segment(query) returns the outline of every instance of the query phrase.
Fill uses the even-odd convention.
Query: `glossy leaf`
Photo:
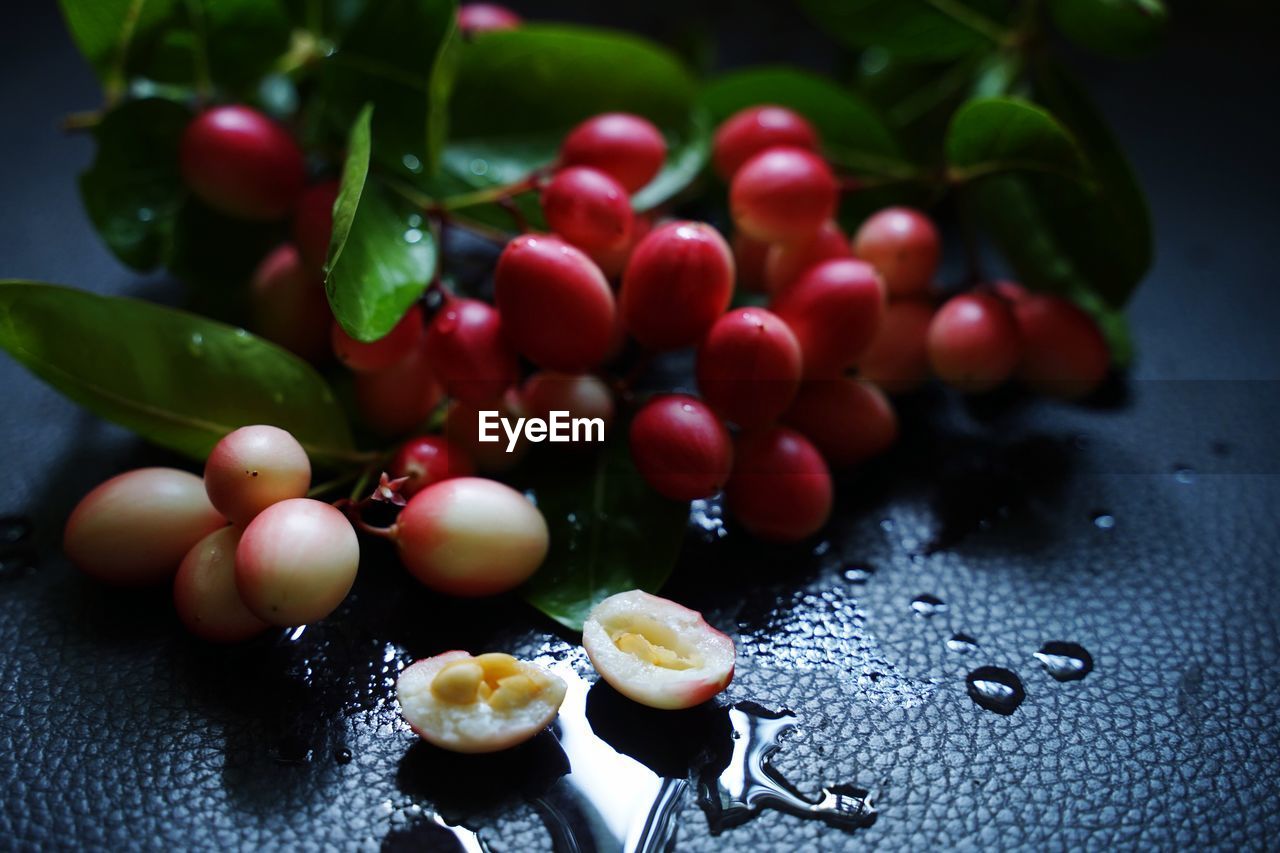
[[[1024,100],[1002,97],[969,100],[954,116],[946,134],[945,151],[952,179],[962,181],[975,179],[1002,172],[1040,172],[1078,180],[1086,178],[1087,165],[1072,134],[1046,110]]]
[[[449,83],[452,76],[452,54],[447,45],[455,35],[456,0],[381,0],[367,4],[343,35],[336,51],[324,60],[319,96],[326,124],[334,134],[345,134],[366,102],[375,104],[373,160],[402,179],[415,180],[434,171],[444,137]]]
[[[94,129],[97,150],[92,166],[80,177],[80,191],[87,214],[112,252],[125,264],[137,270],[152,270],[165,260],[170,250],[175,220],[186,194],[178,167],[178,149],[181,135],[191,116],[186,108],[169,100],[148,99],[125,102],[109,111]]]
[[[847,45],[857,48],[877,47],[900,57],[920,60],[953,58],[983,50],[989,50],[1007,41],[1008,32],[1002,22],[1010,4],[1002,0],[798,0],[800,6],[819,27]]]
[[[1100,116],[1076,83],[1059,68],[1045,64],[1036,70],[1035,96],[1050,107],[1073,132],[1091,162],[1091,180],[1087,186],[1044,175],[1001,175],[976,183],[968,188],[969,199],[984,228],[988,231],[1027,285],[1083,299],[1082,294],[1092,294],[1115,309],[1123,306],[1150,266],[1153,252],[1150,219],[1144,197],[1129,164]]]
[[[1050,0],[1048,7],[1053,21],[1063,34],[1082,47],[1109,55],[1125,57],[1138,55],[1153,49],[1162,41],[1167,23],[1168,13],[1162,0]]]
[[[864,174],[904,176],[914,172],[913,166],[905,162],[892,132],[874,108],[858,96],[817,75],[785,67],[766,67],[735,72],[710,81],[701,92],[700,101],[717,124],[742,109],[764,103],[785,106],[805,116],[820,133],[826,154],[839,164]]]
[[[623,33],[578,27],[531,24],[514,31],[495,32],[458,46],[455,86],[450,109],[450,139],[442,162],[446,180],[432,189],[438,196],[440,186],[460,182],[473,189],[513,182],[552,162],[565,133],[578,122],[602,112],[623,111],[644,115],[664,131],[671,149],[665,169],[638,196],[637,207],[646,210],[683,189],[699,173],[707,155],[707,127],[696,115],[694,78],[669,51],[643,39]]]
[[[274,424],[292,432],[316,459],[339,460],[352,458],[351,439],[345,418],[324,380],[301,359],[242,330],[181,311],[131,299],[107,297],[58,286],[18,281],[0,282],[0,345],[33,373],[85,407],[140,434],[154,443],[202,459],[221,436],[240,426],[257,423]]]
[[[551,550],[545,563],[522,590],[523,596],[542,612],[573,630],[580,630],[592,606],[610,595],[634,588],[656,593],[672,572],[684,538],[689,509],[688,504],[669,501],[649,489],[632,463],[623,431],[615,426],[615,438],[587,465],[548,464],[535,475],[529,490],[547,520],[551,534]]]
[[[416,211],[369,174],[373,107],[365,106],[352,129],[338,198],[335,204],[332,236],[326,266],[325,286],[335,318],[350,335],[364,341],[377,340],[387,334],[422,293],[434,275],[437,259],[435,239]]]

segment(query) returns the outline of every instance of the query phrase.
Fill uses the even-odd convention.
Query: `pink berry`
[[[288,431],[269,425],[255,425],[240,428],[223,437],[215,446],[207,460],[204,472],[205,486],[212,504],[236,525],[243,527],[264,509],[283,500],[305,496],[310,485],[311,467],[306,451]]]
[[[764,293],[768,291],[766,280],[766,262],[772,244],[757,240],[739,231],[734,235],[731,245],[737,277],[736,285],[745,292],[756,293]]]
[[[333,210],[340,187],[338,181],[330,180],[309,187],[300,197],[294,213],[292,235],[304,262],[313,273],[322,274],[326,262],[332,231]]]
[[[554,236],[524,235],[510,241],[500,257],[495,274],[495,301],[502,320],[503,335],[515,350],[541,367],[555,370],[576,371],[592,368],[604,360],[611,348],[616,307],[612,292],[602,273],[583,252]]]
[[[658,128],[640,116],[624,113],[606,113],[590,118],[576,126],[566,137],[560,150],[560,161],[563,166],[581,165],[595,168],[615,178],[628,193],[633,193],[648,184],[660,171],[666,159],[667,148],[665,140]]]
[[[463,476],[437,483],[416,494],[401,512],[393,531],[402,562],[421,583],[441,593],[469,597],[493,595],[512,590],[530,577],[542,564],[549,546],[549,534],[545,520],[537,508],[519,492],[494,480]]]
[[[624,274],[619,297],[619,306],[627,331],[645,347],[658,350],[673,349],[697,343],[729,305],[732,296],[734,272],[732,253],[721,235],[710,225],[692,222],[672,222],[655,229],[635,249]]]
[[[1016,303],[1013,308],[1023,343],[1022,357],[1018,372],[1020,379],[1040,392],[1067,399],[1077,399],[1095,390],[1106,377],[1112,359],[1106,341],[1092,317],[1072,303],[1060,297],[1033,293]]]
[[[805,239],[816,233],[835,213],[837,202],[837,186],[835,178],[825,161],[810,151],[793,147],[775,147],[757,154],[741,166],[734,176],[730,188],[730,204],[733,220],[740,229],[756,239],[771,242],[786,242]]]
[[[488,3],[465,3],[458,8],[457,17],[459,30],[465,35],[470,37],[489,32],[518,29],[524,21],[518,14],[501,5]]]
[[[401,488],[401,494],[407,498],[435,483],[457,477],[474,475],[472,463],[463,450],[442,436],[420,436],[403,443],[388,467],[393,478],[408,478]]]
[[[66,522],[62,548],[71,562],[84,572],[100,580],[121,585],[143,585],[171,579],[187,552],[205,536],[226,524],[226,519],[211,505],[200,477],[173,468],[144,468],[123,473],[97,486],[80,501]]]
[[[776,297],[772,305],[773,311],[794,331],[802,352],[805,378],[837,376],[853,365],[873,340],[884,312],[884,290],[880,278],[869,264],[854,259],[838,259],[823,262],[812,268]]]
[[[927,346],[931,365],[935,373],[946,382],[966,392],[983,392],[995,388],[1011,376],[1021,357],[1022,345],[1016,319],[1007,304],[997,296],[984,293],[969,293],[956,296],[945,303],[934,316],[927,333]]]
[[[565,240],[584,251],[606,251],[624,246],[632,229],[633,215],[627,191],[613,178],[597,169],[581,166],[572,166],[559,171],[541,193],[541,205],[550,228]]]
[[[475,656],[455,649],[414,663],[400,674],[396,687],[398,703],[405,721],[423,740],[443,750],[466,754],[490,753],[508,749],[537,736],[554,720],[568,690],[562,679],[543,668],[502,653],[488,653]]]
[[[855,235],[853,249],[855,256],[872,264],[884,279],[888,294],[893,297],[917,296],[927,292],[937,271],[941,253],[940,236],[932,221],[920,211],[906,207],[892,207],[879,211],[864,222]]]
[[[251,612],[242,601],[236,585],[235,555],[242,533],[235,527],[223,527],[203,538],[189,551],[179,568],[174,580],[174,602],[176,611],[189,632],[208,641],[219,643],[236,643],[252,638],[270,626]]]
[[[789,327],[773,313],[763,308],[743,308],[731,311],[716,321],[698,351],[697,372],[698,388],[706,402],[724,419],[746,429],[768,425],[777,419],[792,401],[800,385],[802,362],[800,345]]]
[[[211,109],[197,116],[186,128],[180,144],[180,170],[186,185],[203,201],[219,211],[238,218],[267,221],[283,218],[291,209],[302,191],[305,179],[305,166],[302,151],[287,132],[262,113],[243,106],[224,106]]]
[[[630,430],[630,449],[637,468],[647,483],[660,494],[672,500],[686,501],[713,496],[723,488],[732,464],[732,442],[726,429],[711,409],[698,399],[686,395],[671,394],[656,397],[647,402],[634,417]]]
[[[797,542],[817,532],[829,518],[832,505],[832,480],[827,466],[818,450],[800,433],[784,427],[775,427],[764,431],[742,434],[735,445],[735,459],[733,473],[725,489],[727,507],[734,517],[748,532],[762,540],[778,542]]]
[[[252,613],[272,625],[293,626],[319,621],[334,611],[346,596],[355,580],[359,561],[359,543],[351,524],[341,512],[327,503],[305,498],[295,498],[272,505],[259,514],[245,529],[236,551],[236,586],[244,603]]]
[[[444,398],[444,391],[431,368],[424,348],[420,347],[404,361],[383,371],[357,374],[355,380],[355,397],[362,420],[375,432],[382,436],[401,436],[419,429]]]
[[[329,355],[332,316],[322,280],[304,266],[296,247],[285,243],[268,254],[253,274],[249,292],[251,325],[255,333],[309,361],[320,362]]]
[[[517,358],[506,339],[498,310],[479,300],[462,298],[451,300],[439,310],[428,327],[426,349],[428,362],[450,396],[479,405],[491,402],[501,396],[515,381],[518,369]]]
[[[761,105],[744,109],[725,120],[714,135],[712,159],[715,170],[723,180],[729,181],[742,165],[757,154],[770,148],[781,146],[792,147],[816,151],[818,147],[818,135],[810,123],[794,111],[781,106]]]
[[[810,269],[823,261],[854,257],[847,238],[842,229],[833,221],[827,221],[810,237],[793,242],[773,244],[766,254],[764,273],[767,290],[776,295]]]
[[[413,304],[398,323],[382,338],[367,342],[360,341],[348,335],[336,321],[332,325],[331,340],[334,353],[345,366],[357,373],[372,373],[386,370],[404,361],[420,349],[426,335],[422,311],[419,305]]]
[[[599,419],[604,423],[607,430],[614,417],[614,403],[612,391],[603,380],[592,374],[570,374],[541,371],[533,375],[524,383],[520,394],[524,412],[530,417],[548,418],[553,411],[569,412],[569,417]]]
[[[926,342],[928,330],[934,314],[933,306],[924,300],[906,299],[889,303],[884,314],[878,330],[870,346],[857,362],[859,377],[872,382],[890,394],[902,394],[915,390],[925,382],[931,372]]]
[[[795,401],[783,417],[783,422],[808,438],[831,466],[839,468],[854,465],[885,452],[896,441],[898,430],[896,413],[882,391],[870,383],[842,377],[804,382]]]
[[[690,708],[707,701],[724,690],[733,679],[736,657],[733,640],[707,623],[702,614],[666,599],[636,589],[610,596],[594,606],[583,625],[583,645],[595,669],[610,686],[633,701],[651,708],[674,710]]]

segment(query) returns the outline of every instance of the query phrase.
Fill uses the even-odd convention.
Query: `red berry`
[[[317,362],[324,360],[330,354],[330,330],[332,315],[322,280],[304,266],[297,249],[292,244],[284,244],[267,255],[254,272],[249,291],[251,327],[258,335],[289,350],[308,361]]]
[[[206,640],[219,643],[236,643],[252,638],[268,628],[268,624],[253,614],[242,601],[235,581],[235,553],[241,537],[241,531],[234,527],[222,527],[198,542],[184,558],[175,577],[173,594],[176,611],[189,632]]]
[[[627,331],[645,347],[661,350],[673,349],[697,343],[728,306],[732,296],[734,273],[732,254],[726,242],[712,226],[693,222],[672,222],[655,229],[635,248],[624,275],[619,297],[619,305]]]
[[[792,329],[801,347],[805,378],[837,376],[853,365],[870,344],[879,326],[884,310],[883,284],[871,265],[852,259],[837,259],[823,262],[812,268],[774,299],[772,309]]]
[[[728,432],[710,408],[696,398],[684,395],[672,394],[653,398],[642,407],[633,419],[630,430],[630,449],[637,468],[648,484],[660,494],[673,500],[686,501],[713,496],[722,489],[729,475],[732,462],[732,443]]]
[[[766,255],[764,272],[766,287],[770,293],[778,293],[792,283],[808,270],[822,261],[854,257],[847,237],[835,221],[826,221],[817,232],[807,238],[789,243],[781,243],[770,246]]]
[[[355,397],[362,420],[375,432],[384,436],[400,436],[420,428],[443,399],[444,392],[429,363],[425,350],[421,347],[402,362],[379,372],[357,374],[355,380]]]
[[[305,166],[302,151],[287,132],[262,113],[243,106],[225,106],[211,109],[197,116],[186,128],[180,144],[180,168],[185,183],[200,199],[219,211],[239,218],[264,221],[282,218],[290,211],[302,191],[305,179]]]
[[[584,251],[605,251],[625,246],[631,233],[633,215],[627,191],[615,180],[600,170],[583,166],[572,166],[559,171],[542,192],[541,205],[548,224],[555,233]]]
[[[304,262],[310,270],[318,274],[322,272],[326,261],[332,232],[333,209],[340,187],[338,180],[331,180],[311,186],[300,197],[294,213],[292,235]]]
[[[531,376],[524,384],[520,393],[523,411],[530,417],[548,418],[552,411],[565,411],[573,418],[601,419],[606,427],[612,422],[614,411],[613,395],[608,385],[600,378],[591,374],[570,374],[542,371]]]
[[[730,189],[730,204],[733,220],[740,229],[756,239],[772,242],[785,242],[804,239],[816,233],[822,225],[834,215],[837,202],[837,185],[831,170],[821,158],[807,150],[791,147],[777,147],[759,153],[742,165],[733,178]]]
[[[457,18],[459,30],[465,35],[472,36],[488,32],[516,29],[524,22],[517,13],[501,5],[486,3],[467,3],[458,7]]]
[[[816,151],[818,147],[818,135],[810,123],[794,111],[781,106],[761,105],[744,109],[725,120],[714,135],[712,159],[715,170],[723,180],[730,180],[741,166],[752,157],[768,148],[786,146]]]
[[[368,342],[359,341],[347,334],[336,321],[332,325],[331,340],[334,353],[342,363],[354,372],[364,373],[384,371],[404,361],[420,349],[425,338],[425,331],[422,311],[419,305],[413,304],[399,322],[382,338]]]
[[[223,437],[215,446],[207,459],[204,471],[204,482],[210,501],[218,510],[235,524],[242,527],[267,507],[284,500],[305,496],[311,484],[311,465],[305,449],[288,431],[269,425],[252,425],[237,429]]]
[[[389,465],[390,475],[395,478],[408,478],[401,488],[401,494],[409,498],[431,484],[456,477],[471,476],[474,472],[472,463],[461,448],[441,436],[420,436],[403,443]]]
[[[1007,304],[1001,298],[985,293],[968,293],[954,297],[944,304],[935,315],[928,330],[927,343],[930,361],[935,373],[946,382],[967,392],[980,392],[992,389],[1004,382],[1014,371],[1021,355],[1021,343],[1016,319]]]
[[[593,167],[615,178],[630,194],[647,185],[660,171],[666,159],[666,142],[660,131],[649,121],[639,116],[625,113],[606,113],[591,118],[577,125],[566,137],[561,147],[560,160],[562,166],[580,165]]]
[[[832,508],[832,481],[828,468],[821,455],[802,434],[784,427],[774,427],[764,431],[742,434],[736,443],[733,473],[725,489],[726,504],[731,514],[751,534],[763,540],[778,542],[795,542],[812,535],[826,523]]]
[[[518,237],[509,242],[499,259],[495,274],[495,301],[502,318],[503,333],[515,350],[540,366],[552,369],[573,371],[591,368],[602,362],[609,353],[616,309],[614,297],[603,274],[583,252],[554,236],[529,234]]]
[[[66,522],[62,548],[71,562],[83,572],[105,582],[123,585],[149,584],[171,578],[186,554],[199,540],[228,522],[210,502],[200,476],[170,468],[143,468],[124,473],[104,482],[87,494],[78,504]]]
[[[762,308],[743,308],[728,312],[716,321],[698,351],[697,362],[698,387],[704,399],[721,417],[745,429],[768,425],[777,419],[792,401],[799,387],[802,370],[800,346],[790,328],[772,312]]]
[[[928,378],[930,368],[926,341],[928,329],[934,314],[933,307],[926,301],[910,299],[889,303],[871,345],[858,360],[858,375],[891,394],[902,394],[916,389]]]
[[[880,454],[892,446],[897,437],[898,427],[896,414],[882,391],[868,382],[842,377],[833,379],[814,380],[803,384],[796,399],[783,417],[783,422],[805,435],[833,468],[853,465]]]
[[[485,303],[475,299],[452,299],[438,311],[429,326],[426,339],[426,352],[429,365],[450,396],[479,405],[491,402],[500,397],[516,380],[518,366],[516,357],[504,337],[503,325],[497,310]]]
[[[771,247],[769,243],[757,240],[741,232],[736,232],[731,243],[737,278],[737,286],[746,292],[763,293],[767,291],[766,276],[766,264],[769,251]]]
[[[1032,293],[1012,306],[1023,341],[1022,359],[1018,371],[1020,379],[1040,392],[1068,399],[1075,399],[1086,395],[1098,387],[1105,378],[1110,365],[1110,353],[1105,339],[1092,317],[1072,303],[1060,297]]]
[[[906,207],[892,207],[880,211],[866,220],[856,233],[853,243],[854,256],[871,263],[884,278],[888,294],[894,297],[918,295],[927,292],[937,271],[941,253],[940,236],[932,221],[920,211]]]

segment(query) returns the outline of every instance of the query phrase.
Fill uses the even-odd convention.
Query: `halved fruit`
[[[595,606],[583,626],[583,644],[597,672],[613,688],[634,701],[652,708],[673,710],[696,706],[722,691],[732,680],[735,661],[734,641],[708,624],[700,613],[666,599],[638,590],[612,595]]]
[[[507,749],[535,736],[555,718],[567,690],[563,680],[538,666],[499,652],[475,656],[455,650],[415,662],[401,674],[396,687],[402,715],[413,731],[428,742],[446,750],[462,753],[486,753]]]

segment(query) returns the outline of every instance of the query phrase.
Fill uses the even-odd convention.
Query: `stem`
[[[369,524],[362,518],[360,512],[361,504],[347,499],[339,499],[331,505],[343,512],[353,526],[359,531],[371,536],[387,539],[395,539],[395,525],[387,527],[380,527]]]
[[[359,473],[354,471],[350,471],[342,475],[320,484],[312,486],[307,493],[307,497],[311,498],[315,498],[334,490],[338,487],[357,478]]]
[[[438,202],[437,206],[444,211],[452,211],[478,205],[493,203],[501,204],[524,192],[535,189],[540,178],[537,174],[531,174],[525,178],[510,184],[491,187],[450,197]]]

